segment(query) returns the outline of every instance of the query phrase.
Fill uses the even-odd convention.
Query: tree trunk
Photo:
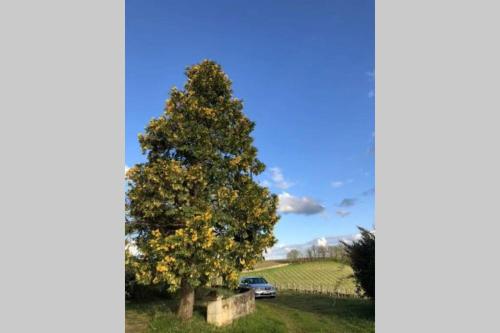
[[[181,298],[179,307],[177,313],[177,315],[180,319],[185,320],[192,318],[194,305],[194,290],[184,279],[181,283]]]

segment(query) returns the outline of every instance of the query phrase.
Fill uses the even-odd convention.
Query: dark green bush
[[[142,300],[156,298],[160,297],[163,298],[172,296],[167,292],[168,285],[164,284],[149,285],[145,285],[137,283],[135,276],[135,274],[132,270],[127,268],[125,271],[125,293],[126,299],[131,300]]]
[[[350,264],[352,266],[358,286],[364,291],[365,295],[375,300],[375,234],[358,226],[361,233],[361,239],[360,239],[349,244],[342,242],[349,258]]]

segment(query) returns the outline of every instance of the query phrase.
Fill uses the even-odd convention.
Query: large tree
[[[186,69],[187,82],[182,90],[172,89],[163,114],[158,118],[152,119],[139,139],[143,152],[147,157],[147,162],[135,165],[127,173],[129,188],[127,192],[127,233],[133,237],[137,250],[136,256],[127,256],[127,262],[137,273],[137,279],[145,283],[167,282],[172,292],[180,289],[181,299],[178,312],[180,318],[187,319],[192,316],[195,289],[219,278],[227,285],[236,286],[240,270],[252,268],[256,262],[263,259],[263,252],[274,244],[273,228],[279,217],[276,212],[278,198],[266,188],[259,185],[253,178],[264,171],[265,165],[257,159],[257,150],[253,145],[251,134],[255,124],[244,115],[242,101],[233,97],[230,80],[217,63],[207,60]]]

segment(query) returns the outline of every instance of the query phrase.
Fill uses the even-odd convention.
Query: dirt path
[[[249,271],[243,271],[243,273],[248,273],[261,271],[275,268],[284,267],[289,265],[289,263],[284,263],[282,264],[278,264],[270,266],[259,268]]]
[[[142,333],[147,332],[148,328],[148,324],[152,317],[147,314],[134,311],[127,311],[127,314],[125,318],[125,333]]]

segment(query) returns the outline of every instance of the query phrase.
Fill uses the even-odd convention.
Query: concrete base
[[[249,290],[245,292],[223,300],[221,296],[216,300],[208,303],[207,308],[207,322],[216,326],[222,326],[230,324],[235,319],[251,313],[255,310],[255,296],[253,290]]]

